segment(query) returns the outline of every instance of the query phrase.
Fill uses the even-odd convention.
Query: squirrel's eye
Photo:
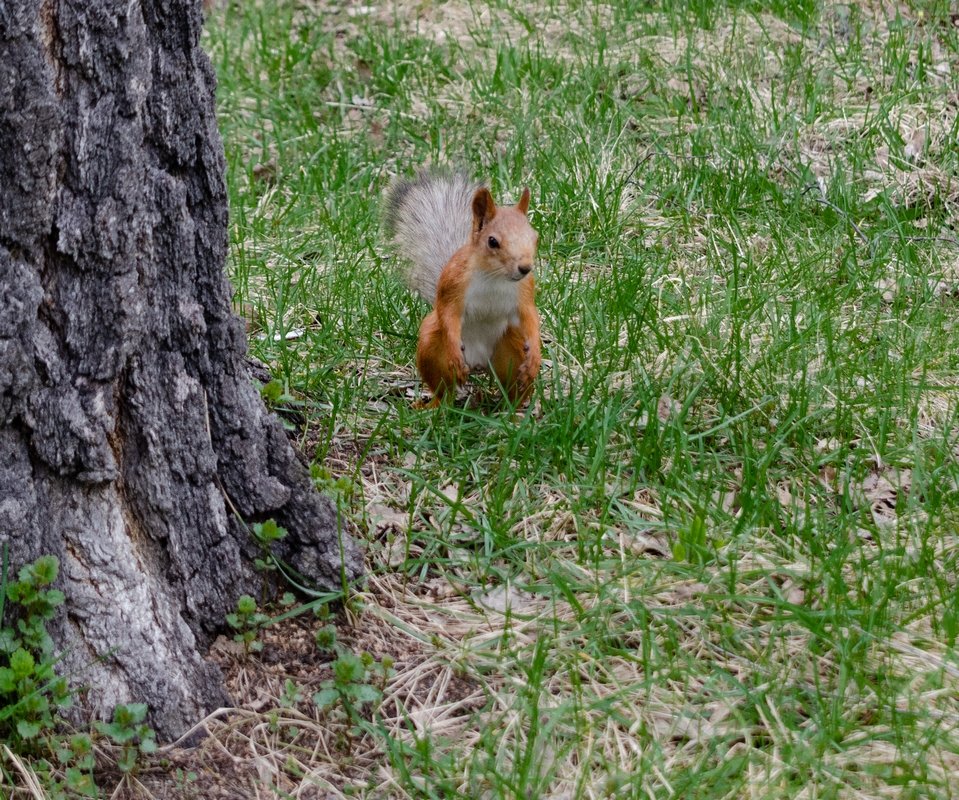
[[[490,248],[495,249],[500,248],[500,243],[495,237],[491,236],[488,239],[488,244]]]

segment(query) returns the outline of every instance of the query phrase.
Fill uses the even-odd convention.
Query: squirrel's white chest
[[[519,325],[518,283],[499,277],[488,277],[481,274],[473,278],[466,293],[461,335],[465,347],[464,358],[470,369],[479,369],[488,367],[494,349],[509,325]]]

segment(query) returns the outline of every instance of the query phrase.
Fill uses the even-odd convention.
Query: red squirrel
[[[412,266],[404,273],[409,286],[434,305],[420,325],[416,360],[421,377],[433,392],[432,401],[416,403],[418,408],[434,408],[466,381],[471,372],[491,368],[512,403],[521,404],[528,400],[541,364],[540,320],[535,303],[535,286],[532,271],[539,237],[527,218],[530,190],[525,188],[516,206],[497,207],[488,189],[460,173],[448,174],[423,171],[413,180],[393,184],[386,201],[386,231],[398,250]]]

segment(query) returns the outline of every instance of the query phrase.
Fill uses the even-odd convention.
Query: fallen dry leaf
[[[532,615],[538,612],[538,609],[535,596],[507,584],[496,587],[490,591],[473,595],[476,602],[489,610],[504,613],[511,612],[515,614]]]

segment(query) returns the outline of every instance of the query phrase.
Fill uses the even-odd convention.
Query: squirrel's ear
[[[488,188],[482,187],[475,192],[472,202],[473,222],[473,231],[476,233],[483,229],[492,219],[496,212],[496,207]]]
[[[526,214],[529,208],[530,196],[530,189],[526,186],[523,191],[520,199],[516,207],[521,213]]]

